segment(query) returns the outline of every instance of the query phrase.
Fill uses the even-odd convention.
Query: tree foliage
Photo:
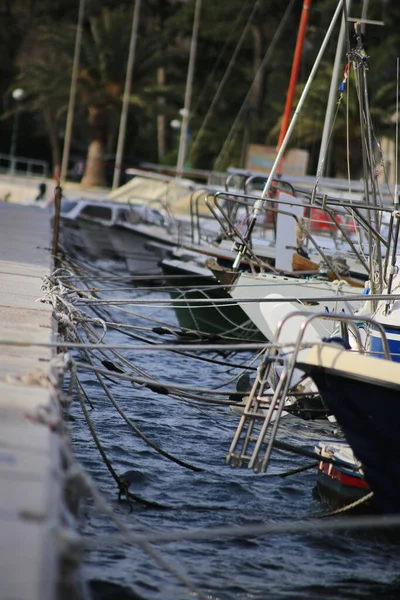
[[[188,156],[191,166],[201,168],[224,168],[230,164],[240,165],[243,155],[243,139],[258,143],[277,143],[302,6],[301,0],[232,0],[225,2],[203,0],[193,87]],[[28,3],[23,0],[5,0],[0,6],[0,90],[3,97],[0,150],[7,153],[15,107],[11,94],[16,87],[23,87],[25,95],[20,107],[27,123],[23,142],[30,153],[32,139],[41,140],[36,149],[42,159],[50,159],[54,167],[60,163],[69,95],[79,0],[38,0]],[[143,0],[132,84],[125,152],[147,162],[175,162],[178,140],[169,122],[180,118],[179,110],[183,107],[195,0]],[[100,155],[115,153],[134,3],[130,0],[87,0],[76,99],[71,156],[85,156],[91,143],[99,144]],[[394,135],[391,118],[396,106],[396,59],[399,41],[400,4],[381,0],[369,0],[368,18],[384,22],[384,26],[368,25],[363,39],[370,65],[368,76],[371,109],[375,119],[377,135]],[[321,137],[339,26],[337,25],[291,143],[310,150],[315,160]],[[312,4],[300,73],[298,96],[310,71],[337,5],[337,0],[320,0]],[[342,171],[343,145],[346,141],[346,118],[351,116],[352,162],[357,163],[360,131],[357,122],[357,99],[354,92],[347,107],[345,98],[336,119],[331,140],[331,162],[333,170]],[[363,1],[352,0],[352,16],[361,16]],[[349,43],[355,43],[349,33]]]

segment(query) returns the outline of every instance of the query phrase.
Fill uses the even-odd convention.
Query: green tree
[[[23,103],[24,110],[38,116],[42,127],[49,141],[54,171],[59,173],[60,161],[60,144],[59,133],[65,118],[69,87],[66,75],[71,70],[72,60],[70,55],[65,52],[63,47],[69,38],[72,42],[74,30],[72,26],[65,27],[63,33],[63,46],[57,44],[57,35],[53,33],[52,24],[47,23],[35,27],[26,35],[21,47],[16,63],[19,68],[17,83],[26,91]]]
[[[203,132],[190,157],[194,167],[212,168],[222,149],[228,148],[222,166],[240,162],[244,135],[253,143],[273,142],[274,128],[283,111],[302,3],[295,1],[231,0],[227,3],[203,0],[192,100],[191,138],[195,143],[199,130]],[[78,5],[78,0],[38,0],[31,2],[5,0],[0,7],[0,28],[7,43],[0,59],[0,85],[5,90],[23,86],[27,93],[22,108],[29,111],[49,140],[54,164],[58,164],[68,102]],[[174,146],[173,131],[166,124],[179,116],[183,103],[195,0],[147,0],[143,3],[132,84],[132,104],[129,115],[126,151],[152,161],[160,160]],[[104,181],[102,173],[102,156],[115,150],[133,10],[133,0],[87,0],[72,145],[75,150],[86,151],[89,144],[89,160],[95,155],[96,172],[88,173],[86,181],[100,183]],[[400,4],[370,0],[368,17],[385,21],[385,27],[367,27],[365,44],[372,65],[369,73],[371,105],[377,112],[379,134],[385,128],[393,103],[392,85],[396,76],[395,60],[399,38],[397,24],[400,17]],[[327,65],[318,76],[316,90],[301,118],[293,142],[318,150],[329,85],[329,69]],[[299,81],[305,82],[337,4],[337,0],[318,0],[312,6]],[[231,60],[248,18],[256,4],[257,12],[221,93],[204,128],[204,120]],[[337,119],[332,146],[340,148],[343,142],[339,130],[343,124],[342,112]],[[281,37],[271,50],[271,44],[287,10],[288,14]],[[327,64],[332,64],[336,46],[333,37],[325,57]],[[265,65],[250,95],[249,90],[260,62]],[[353,0],[352,14],[361,14],[362,0]],[[333,163],[344,154],[332,149]],[[0,129],[10,124],[3,120]],[[357,134],[356,123],[352,133]]]
[[[93,10],[86,18],[82,42],[78,82],[74,134],[82,139],[87,134],[89,139],[87,163],[84,181],[87,185],[104,185],[104,153],[114,150],[119,122],[119,113],[124,85],[132,15],[131,7],[113,8],[104,7],[99,11]],[[75,24],[56,29],[51,21],[47,21],[27,35],[18,57],[19,76],[17,81],[26,91],[25,109],[40,116],[45,127],[52,150],[53,165],[59,165],[60,143],[59,132],[64,122],[68,103],[75,38]],[[145,102],[136,91],[145,89],[145,81],[151,81],[152,65],[152,41],[148,39],[138,44],[138,57],[133,79],[131,102],[143,112]]]
[[[104,152],[115,147],[123,89],[125,83],[126,67],[132,18],[132,5],[110,8],[106,7],[89,15],[87,29],[84,40],[78,90],[81,110],[87,110],[89,129],[89,145],[86,171],[82,181],[87,185],[102,185],[105,179],[102,170]],[[169,54],[165,54],[160,32],[162,22],[173,8],[173,3],[157,0],[143,6],[136,49],[136,56],[132,81],[130,102],[135,111],[131,111],[131,131],[135,128],[137,140],[130,140],[130,147],[136,149],[142,156],[146,152],[153,155],[163,151],[163,144],[161,138],[157,149],[156,139],[158,126],[158,136],[162,138],[162,118],[164,112],[163,101],[169,94],[164,68]]]
[[[366,77],[370,112],[376,140],[383,136],[394,137],[393,115],[395,111],[396,89],[396,45],[400,39],[394,24],[397,16],[385,13],[386,3],[371,0],[368,17],[378,20],[383,19],[385,26],[366,26],[363,38],[363,46],[368,57],[369,68],[365,71]],[[349,163],[352,177],[357,178],[362,176],[362,145],[359,106],[353,68],[351,67],[348,86],[349,94],[343,94],[332,129],[327,159],[328,163],[328,175],[346,177]],[[310,173],[316,173],[317,163],[331,82],[336,42],[334,35],[309,91],[289,145],[308,149],[311,154],[309,169]],[[336,3],[331,0],[326,0],[317,7],[317,18],[312,21],[308,38],[312,40],[314,58],[327,27],[326,15],[332,16]],[[270,132],[269,141],[275,143],[279,135],[281,120],[281,115]],[[349,45],[352,49],[357,45],[354,36],[353,23],[349,21],[348,30]],[[361,2],[353,5],[352,14],[361,14]],[[304,55],[303,59],[307,64],[307,77],[312,67],[312,61]],[[297,102],[304,87],[304,83],[299,83],[297,90]],[[396,4],[395,12],[400,18],[400,7]],[[338,89],[336,98],[339,102],[340,94]],[[343,70],[347,59],[343,57]],[[347,146],[350,150],[347,156]]]

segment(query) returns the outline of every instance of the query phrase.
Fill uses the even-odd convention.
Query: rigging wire
[[[223,76],[220,81],[217,89],[212,101],[204,118],[200,128],[190,149],[189,156],[193,157],[195,151],[200,141],[213,114],[213,112],[225,85],[235,64],[236,60],[248,33],[249,29],[252,24],[254,16],[259,7],[260,0],[255,0],[253,8],[244,28],[238,43]]]
[[[259,0],[247,0],[243,4],[240,11],[237,16],[235,21],[233,25],[230,29],[228,36],[226,36],[224,44],[222,49],[214,64],[214,65],[197,99],[192,111],[192,116],[196,114],[198,107],[203,103],[203,99],[207,90],[207,89],[212,82],[219,66],[221,62],[226,50],[229,46],[233,37],[236,32],[236,29],[251,1],[254,1],[256,5]]]
[[[213,169],[218,170],[219,166],[223,164],[226,156],[230,150],[230,147],[233,142],[233,138],[236,133],[239,124],[243,114],[247,107],[257,81],[267,65],[283,32],[284,28],[295,3],[295,0],[290,0],[287,6],[284,14],[278,27],[275,32],[268,49],[253,79],[253,81],[239,111],[217,158],[215,159]]]

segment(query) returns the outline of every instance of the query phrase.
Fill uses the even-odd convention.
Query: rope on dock
[[[94,365],[91,357],[87,349],[83,349],[83,354],[96,375],[101,386],[114,407],[135,434],[143,440],[147,444],[155,450],[161,455],[178,464],[186,468],[196,471],[203,471],[203,469],[185,462],[162,449],[145,435],[141,431],[125,413],[113,397],[102,377],[100,377],[99,369],[96,369]],[[86,334],[89,338],[96,335],[96,331],[92,327],[88,320],[84,319],[78,319],[81,325],[85,324]],[[82,343],[82,339],[76,328],[76,327],[72,320],[70,322],[69,337],[74,336],[77,341]],[[79,366],[76,362],[75,367]],[[64,320],[64,325],[66,325],[66,321]]]

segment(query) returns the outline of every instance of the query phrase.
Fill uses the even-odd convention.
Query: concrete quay
[[[12,204],[45,206],[54,196],[55,188],[57,184],[54,180],[37,177],[25,177],[16,175],[14,176],[0,173],[0,202],[6,202]],[[69,199],[81,198],[100,199],[107,199],[110,189],[101,187],[97,188],[87,188],[76,182],[66,181],[61,186],[65,197]],[[38,201],[34,200],[38,195],[40,184],[46,184],[46,191],[42,199]]]
[[[41,208],[0,202],[0,599],[5,600],[51,600],[60,597],[60,583],[61,565],[57,531],[61,525],[62,489],[61,446],[63,442],[57,428],[51,426],[61,418],[57,385],[50,384],[48,378],[53,372],[50,361],[55,355],[56,349],[29,345],[36,342],[51,342],[56,340],[56,325],[53,319],[51,306],[37,301],[43,294],[41,290],[42,278],[50,274],[52,265],[49,213]],[[25,342],[26,346],[5,345],[1,340],[13,340]]]

